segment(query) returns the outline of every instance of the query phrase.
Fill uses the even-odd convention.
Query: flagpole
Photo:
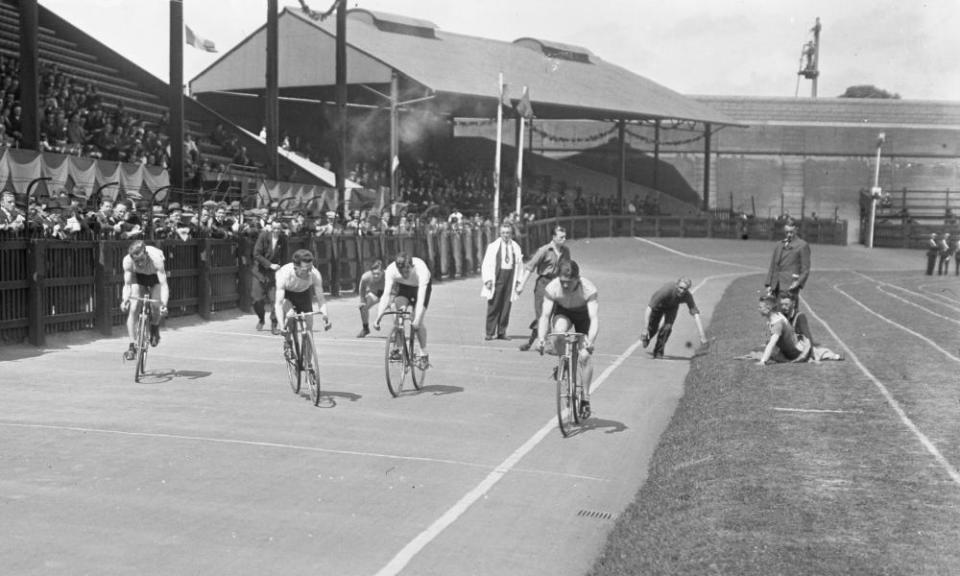
[[[503,74],[500,72],[498,78],[497,126],[496,135],[496,145],[494,175],[494,190],[493,221],[494,225],[499,225],[500,197],[500,182],[501,152],[502,133],[503,101],[504,86],[503,85]]]
[[[525,112],[517,114],[520,122],[519,127],[519,132],[517,146],[518,155],[516,179],[517,177],[516,190],[516,216],[517,220],[516,224],[519,224],[522,216],[521,210],[522,202],[522,185],[524,129],[526,119]],[[525,98],[527,95],[527,86],[523,88]]]

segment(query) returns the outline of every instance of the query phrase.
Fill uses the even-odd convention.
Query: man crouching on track
[[[167,308],[169,293],[163,253],[160,249],[147,245],[141,240],[136,240],[129,245],[128,252],[122,262],[124,281],[122,296],[121,311],[128,312],[127,327],[130,344],[124,356],[128,361],[136,358],[135,334],[139,309],[143,302],[137,302],[137,306],[131,306],[131,297],[147,297],[160,302],[148,303],[153,307],[152,320],[150,331],[150,345],[156,347],[160,341],[159,326],[162,317],[167,315]]]
[[[579,358],[584,394],[582,408],[583,418],[590,417],[590,390],[593,374],[592,355],[599,330],[598,307],[598,291],[594,284],[586,278],[580,277],[578,264],[571,260],[563,260],[558,267],[558,276],[548,283],[544,291],[544,299],[537,330],[537,349],[543,351],[546,334],[551,336],[553,350],[560,352],[564,343],[560,335],[569,332],[575,332],[587,335],[579,341]]]
[[[421,350],[421,360],[429,366],[429,356],[427,350],[427,332],[424,319],[432,291],[431,273],[427,265],[422,259],[408,255],[405,251],[400,251],[384,272],[384,287],[374,328],[379,331],[382,318],[395,299],[398,308],[410,304],[415,305],[411,326],[416,331]]]
[[[331,326],[327,313],[321,273],[313,266],[314,258],[312,252],[306,249],[300,249],[293,253],[291,262],[280,267],[275,273],[276,288],[274,310],[281,311],[286,324],[284,331],[285,337],[290,338],[290,327],[293,323],[286,319],[292,308],[294,313],[309,313],[313,311],[313,301],[317,303],[317,310],[323,318],[325,330],[329,330]],[[312,331],[313,327],[312,316],[308,316],[306,320],[308,329]]]

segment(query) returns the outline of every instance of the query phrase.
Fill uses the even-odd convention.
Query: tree
[[[839,96],[842,98],[863,98],[886,99],[901,99],[899,94],[889,92],[872,85],[855,85],[847,88],[845,92]]]

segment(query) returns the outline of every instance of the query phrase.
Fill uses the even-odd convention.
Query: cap
[[[216,208],[218,204],[216,201],[212,200],[207,200],[209,201],[204,201],[202,204],[203,207],[208,208]]]
[[[168,205],[167,209],[171,212],[179,210],[182,210],[181,204],[176,202],[173,202]]]

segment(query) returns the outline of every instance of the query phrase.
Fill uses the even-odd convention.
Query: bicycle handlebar
[[[572,332],[565,332],[561,333],[550,333],[546,335],[544,339],[554,337],[561,337],[569,344],[574,344],[586,338],[588,336],[584,333]],[[538,346],[538,351],[542,357],[544,350],[543,346]]]
[[[399,309],[395,309],[389,310],[384,312],[384,316],[388,315],[407,316],[412,315],[412,312],[407,308],[403,308]]]
[[[157,299],[135,296],[131,296],[127,299],[129,300],[133,300],[150,303],[161,303],[161,301]]]

